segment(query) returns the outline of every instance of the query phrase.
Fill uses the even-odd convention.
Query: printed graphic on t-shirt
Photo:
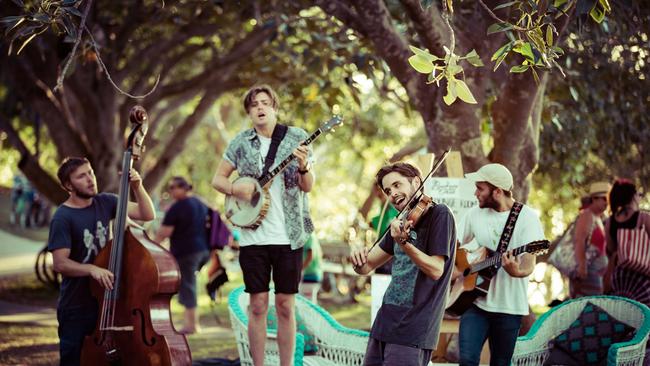
[[[91,234],[90,230],[85,229],[83,234],[84,238],[84,243],[86,250],[86,254],[83,259],[81,263],[88,263],[94,259],[97,254],[106,244],[108,231],[106,227],[104,227],[101,221],[97,221],[96,226],[96,230],[95,235]]]
[[[392,280],[385,294],[384,303],[401,306],[412,306],[416,279],[417,279],[418,269],[413,263],[412,261],[399,245],[395,245],[394,253],[395,253],[392,269]]]

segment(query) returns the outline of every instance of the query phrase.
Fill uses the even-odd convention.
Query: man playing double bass
[[[363,365],[426,366],[437,343],[454,261],[456,237],[454,216],[445,204],[434,204],[423,215],[414,227],[411,221],[396,219],[391,223],[390,232],[380,243],[369,250],[364,248],[353,251],[350,258],[358,274],[367,274],[394,256],[391,280],[371,329],[369,342]],[[418,169],[408,163],[395,163],[381,168],[376,176],[376,183],[397,210],[403,211],[411,197],[418,192],[422,179]]]
[[[79,365],[84,336],[91,334],[96,325],[98,313],[98,305],[90,290],[90,277],[106,289],[113,288],[114,276],[109,270],[93,265],[96,255],[109,242],[110,222],[116,216],[118,195],[107,193],[98,193],[97,182],[90,163],[86,158],[70,157],[65,159],[58,169],[57,175],[61,185],[69,194],[69,198],[57,209],[50,224],[48,250],[52,252],[54,270],[63,275],[57,309],[58,331],[60,342],[60,364],[67,366]],[[132,168],[129,174],[130,183],[137,203],[128,202],[128,216],[132,219],[146,221],[155,219],[154,207],[150,198],[143,186],[141,176]]]

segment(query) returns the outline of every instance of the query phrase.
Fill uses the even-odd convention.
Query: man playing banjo
[[[294,308],[294,299],[301,278],[302,248],[314,228],[309,213],[307,194],[312,188],[314,180],[310,162],[311,150],[302,143],[309,135],[300,128],[283,126],[277,123],[278,99],[272,88],[266,84],[251,88],[244,96],[244,107],[253,124],[252,128],[239,133],[229,144],[212,180],[212,186],[222,193],[256,207],[258,202],[265,201],[262,208],[252,214],[259,216],[253,225],[243,225],[239,242],[240,248],[240,261],[246,290],[250,295],[248,332],[252,357],[256,366],[263,365],[266,334],[269,283],[272,272],[275,289],[275,303],[278,320],[278,337],[281,365],[291,366],[295,345],[296,322]],[[240,177],[261,178],[291,154],[295,157],[279,175],[265,186],[264,193],[250,178],[240,178],[233,182],[228,179],[236,169]],[[226,209],[226,217],[233,214]]]

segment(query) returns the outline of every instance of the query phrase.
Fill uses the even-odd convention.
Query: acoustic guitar
[[[490,251],[489,256],[487,250],[482,253],[480,257],[475,260],[475,263],[470,263],[468,259],[468,252],[464,249],[457,249],[455,265],[458,270],[463,274],[457,278],[451,288],[446,311],[449,315],[458,316],[462,315],[473,303],[477,298],[487,295],[489,288],[492,275],[501,267],[502,253],[498,253]],[[512,250],[507,252],[515,256],[525,253],[536,255],[544,254],[549,248],[549,240],[538,240]]]

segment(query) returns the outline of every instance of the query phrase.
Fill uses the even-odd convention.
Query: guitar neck
[[[471,266],[471,270],[470,273],[474,273],[482,271],[484,269],[494,266],[498,268],[501,267],[501,260],[502,256],[501,253],[497,253],[481,262],[475,264]],[[527,252],[528,246],[529,245],[525,245],[512,250],[508,252],[515,256]]]
[[[260,185],[263,187],[267,185],[272,179],[286,168],[296,157],[292,154],[291,154],[273,169],[271,170],[261,178],[259,180]],[[319,128],[302,143],[306,146],[313,142],[316,138],[322,134],[322,130],[323,129]]]

